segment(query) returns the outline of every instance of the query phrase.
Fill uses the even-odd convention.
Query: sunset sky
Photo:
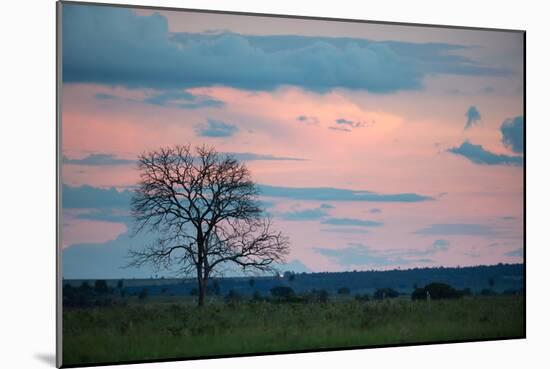
[[[102,278],[149,277],[154,273],[148,269],[124,269],[128,249],[144,247],[155,239],[150,235],[130,236],[129,199],[138,177],[135,158],[142,152],[179,144],[210,145],[245,162],[262,192],[262,201],[277,227],[290,238],[291,252],[282,270],[315,271],[361,270],[510,263],[523,262],[523,126],[523,33],[199,13],[63,4],[62,23],[62,209],[63,274],[65,278]]]

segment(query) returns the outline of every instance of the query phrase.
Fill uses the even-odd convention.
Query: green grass
[[[457,300],[414,302],[404,298],[377,302],[337,301],[324,304],[282,304],[245,302],[229,305],[219,302],[211,303],[200,310],[188,302],[175,303],[154,301],[109,307],[85,309],[65,309],[63,320],[63,360],[65,365],[76,364],[192,357],[345,347],[464,340],[522,337],[525,333],[523,296],[492,296],[488,297],[469,297]]]

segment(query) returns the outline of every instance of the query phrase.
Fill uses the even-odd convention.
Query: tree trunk
[[[208,277],[203,277],[205,278],[200,278],[198,282],[199,288],[198,287],[199,292],[198,301],[198,307],[200,307],[204,306],[207,289]]]
[[[205,289],[203,287],[202,281],[199,281],[199,291],[198,302],[198,306],[199,308],[203,306],[204,306],[205,297],[206,293]]]

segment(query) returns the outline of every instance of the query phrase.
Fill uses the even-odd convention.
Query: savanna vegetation
[[[268,296],[255,293],[252,297],[244,297],[232,290],[223,296],[213,297],[202,309],[197,309],[195,298],[153,297],[144,295],[117,297],[116,289],[110,293],[94,292],[92,302],[84,307],[66,307],[63,316],[64,347],[63,354],[65,365],[99,362],[130,361],[276,352],[359,346],[404,344],[428,342],[520,337],[524,335],[524,297],[520,294],[467,295],[449,299],[413,300],[409,294],[377,299],[368,295],[330,294],[325,290],[315,290],[305,294],[296,294],[289,287],[274,288]],[[379,291],[379,295],[388,295],[388,291]]]

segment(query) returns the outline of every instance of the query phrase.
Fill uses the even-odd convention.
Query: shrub
[[[321,303],[325,303],[328,302],[329,296],[329,292],[324,289],[323,289],[319,291],[319,300]]]
[[[448,299],[459,298],[464,295],[464,291],[457,290],[449,285],[442,283],[437,282],[435,283],[431,283],[427,285],[423,288],[418,288],[412,293],[411,298],[414,300],[426,300],[429,293],[430,300],[431,299],[437,300],[442,299]]]
[[[266,301],[265,300],[265,299],[258,290],[255,290],[252,296],[252,300],[256,302]]]
[[[340,295],[349,295],[350,293],[350,289],[347,287],[342,287],[338,289],[337,292]]]
[[[289,300],[295,296],[294,290],[292,288],[285,286],[277,286],[270,289],[270,292],[273,297],[280,300]]]
[[[143,288],[138,295],[138,299],[141,301],[145,300],[148,296],[148,290],[145,288]]]
[[[378,288],[373,295],[374,300],[379,300],[389,298],[394,298],[398,297],[399,293],[393,289],[391,288]]]
[[[234,303],[238,302],[242,300],[242,296],[236,291],[232,289],[225,295],[224,300],[228,303]]]
[[[370,295],[366,293],[364,294],[356,294],[354,298],[355,298],[356,301],[361,301],[363,302],[370,301]]]
[[[213,294],[217,296],[219,296],[221,293],[221,287],[219,282],[217,279],[213,279],[211,283],[208,285],[207,289],[207,293],[209,294]]]
[[[412,300],[426,300],[427,298],[427,294],[425,289],[423,288],[416,288],[411,295]]]
[[[94,291],[98,294],[107,294],[109,291],[109,289],[105,280],[96,280],[94,284]]]

